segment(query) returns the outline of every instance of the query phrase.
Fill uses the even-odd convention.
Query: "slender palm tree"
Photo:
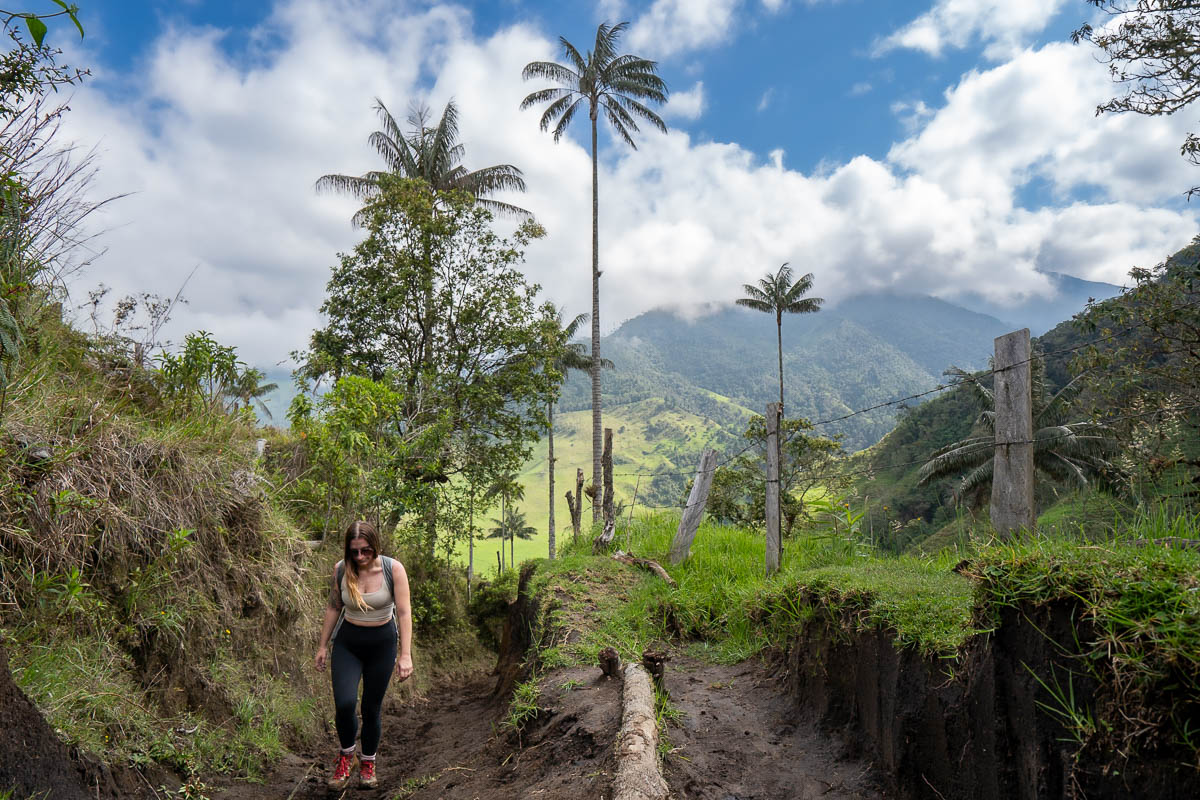
[[[588,314],[580,313],[565,326],[562,309],[555,309],[553,322],[563,346],[558,350],[550,365],[556,371],[565,379],[570,371],[591,372],[592,360],[584,343],[573,341],[580,328],[588,319]],[[555,401],[550,401],[547,405],[548,433],[549,519],[549,557],[552,561],[556,555],[555,500],[554,410]],[[601,359],[600,368],[613,369],[613,362],[607,359]]]
[[[265,396],[279,388],[276,382],[262,383],[266,376],[261,370],[252,367],[239,374],[233,385],[227,391],[227,395],[233,400],[233,407],[235,411],[240,407],[256,406],[259,411],[269,419],[273,419],[273,414],[263,400]]]
[[[517,472],[507,472],[496,477],[484,494],[483,498],[485,502],[499,498],[501,505],[501,520],[507,519],[510,504],[515,501],[523,500],[525,487],[519,482]],[[501,552],[503,557],[503,539],[501,545]],[[496,538],[492,534],[487,538]]]
[[[597,123],[602,112],[615,133],[632,148],[637,149],[631,134],[639,131],[638,118],[666,133],[664,121],[644,103],[665,103],[668,91],[665,82],[658,76],[656,62],[628,54],[617,54],[617,43],[629,23],[623,22],[611,27],[606,22],[599,25],[593,50],[584,54],[562,36],[559,40],[566,65],[555,62],[535,61],[526,65],[522,73],[524,79],[544,79],[559,85],[530,93],[521,103],[522,110],[548,102],[540,119],[541,131],[552,129],[554,141],[559,142],[580,107],[587,107],[590,122],[592,167],[592,330],[591,353],[597,360],[591,365],[593,429],[593,485],[599,486],[601,481],[602,422],[601,415],[599,280],[598,239],[598,180]],[[599,504],[593,504],[593,519],[599,519]]]
[[[743,290],[747,296],[736,300],[736,304],[763,312],[775,314],[777,325],[780,409],[782,414],[784,399],[784,388],[782,346],[782,317],[784,313],[814,313],[820,310],[823,299],[802,297],[812,288],[814,277],[811,272],[793,283],[791,270],[786,261],[774,275],[768,273],[757,285],[745,284]]]
[[[1035,474],[1043,479],[1083,487],[1092,479],[1116,471],[1105,458],[1120,449],[1110,426],[1090,421],[1067,422],[1072,402],[1084,385],[1079,375],[1053,395],[1047,390],[1042,359],[1036,357],[1033,362],[1033,415],[1035,431],[1033,437]],[[993,393],[971,374],[952,366],[946,373],[960,383],[963,389],[972,392],[984,409],[975,422],[985,432],[953,443],[934,452],[918,473],[918,485],[946,476],[962,475],[955,491],[956,503],[969,494],[974,496],[973,504],[981,504],[983,492],[992,483],[995,448],[995,403]]]
[[[453,100],[448,102],[440,119],[435,124],[426,106],[414,106],[407,118],[410,129],[404,133],[381,100],[376,98],[376,107],[382,128],[371,134],[368,140],[384,160],[387,171],[370,171],[361,176],[334,174],[324,175],[315,182],[317,192],[329,191],[348,194],[364,202],[376,195],[380,176],[389,173],[408,178],[421,178],[435,191],[464,190],[474,195],[478,203],[494,213],[516,216],[532,216],[527,210],[487,197],[502,190],[526,191],[522,171],[511,164],[500,164],[471,171],[461,164],[466,150],[458,138],[458,110]],[[361,210],[352,219],[356,227],[365,222]]]
[[[497,525],[491,529],[488,538],[501,538],[501,550],[503,555],[503,542],[510,541],[510,550],[509,567],[515,566],[515,538],[526,540],[533,538],[537,533],[536,528],[526,523],[525,514],[509,507],[503,513],[500,519],[491,519]]]

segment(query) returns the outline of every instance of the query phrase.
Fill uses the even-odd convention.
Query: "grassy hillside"
[[[700,451],[709,446],[721,453],[739,438],[751,413],[724,398],[708,393],[710,402],[723,409],[722,419],[732,421],[731,427],[723,427],[712,420],[672,405],[670,400],[651,398],[604,410],[604,425],[614,430],[614,486],[617,503],[631,503],[637,490],[637,513],[646,514],[649,506],[677,506],[689,475],[698,467]],[[585,485],[591,481],[591,411],[573,411],[555,415],[556,484],[555,511],[557,537],[560,544],[571,536],[570,518],[564,494],[574,488],[576,468],[584,469]],[[516,540],[516,562],[548,555],[548,502],[547,442],[543,438],[518,476],[526,495],[515,506],[526,514],[526,521],[538,529],[538,536],[529,540]],[[478,569],[495,571],[499,542],[495,539],[482,539],[475,544]],[[498,505],[484,513],[480,527],[490,528],[500,513]],[[585,502],[583,529],[590,540],[591,508]],[[657,478],[640,478],[629,473],[679,473]],[[456,557],[465,564],[466,545],[462,545]]]

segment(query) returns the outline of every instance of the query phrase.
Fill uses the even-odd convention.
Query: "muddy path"
[[[877,800],[887,796],[878,786],[869,763],[846,756],[844,744],[819,731],[802,717],[782,682],[758,659],[731,666],[714,665],[677,655],[667,666],[664,682],[680,718],[666,728],[669,747],[663,770],[673,797],[701,800],[816,800]]]
[[[379,756],[380,787],[370,790],[354,787],[338,794],[325,789],[334,754],[333,733],[326,751],[294,753],[284,760],[264,784],[229,784],[209,789],[213,800],[283,799],[309,800],[385,798],[389,800],[482,800],[528,798],[555,800],[607,797],[615,766],[613,755],[621,711],[620,682],[604,678],[597,668],[574,668],[548,672],[540,682],[539,714],[518,734],[501,725],[509,699],[493,697],[494,677],[482,674],[434,687],[420,700],[385,708],[384,737]],[[666,684],[678,713],[668,729],[669,748],[664,770],[673,797],[712,800],[773,800],[777,798],[822,798],[826,800],[873,800],[884,797],[875,787],[869,765],[843,757],[840,747],[808,726],[797,724],[795,706],[763,663],[754,660],[732,667],[706,664],[678,655],[668,665]]]

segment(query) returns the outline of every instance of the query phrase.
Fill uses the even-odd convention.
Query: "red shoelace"
[[[333,777],[336,780],[341,780],[347,778],[351,772],[353,756],[350,754],[340,753],[336,762]]]
[[[375,769],[375,764],[374,760],[362,760],[360,766],[360,776],[362,780],[369,780],[374,777]]]

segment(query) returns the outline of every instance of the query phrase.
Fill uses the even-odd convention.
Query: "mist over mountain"
[[[974,293],[956,296],[953,301],[961,307],[1002,320],[1013,329],[1029,327],[1032,336],[1039,336],[1083,310],[1089,299],[1102,300],[1115,296],[1122,291],[1121,287],[1108,283],[1084,280],[1060,273],[1044,271],[1054,289],[1054,294],[1047,296],[1031,296],[1014,306],[1002,306]]]

